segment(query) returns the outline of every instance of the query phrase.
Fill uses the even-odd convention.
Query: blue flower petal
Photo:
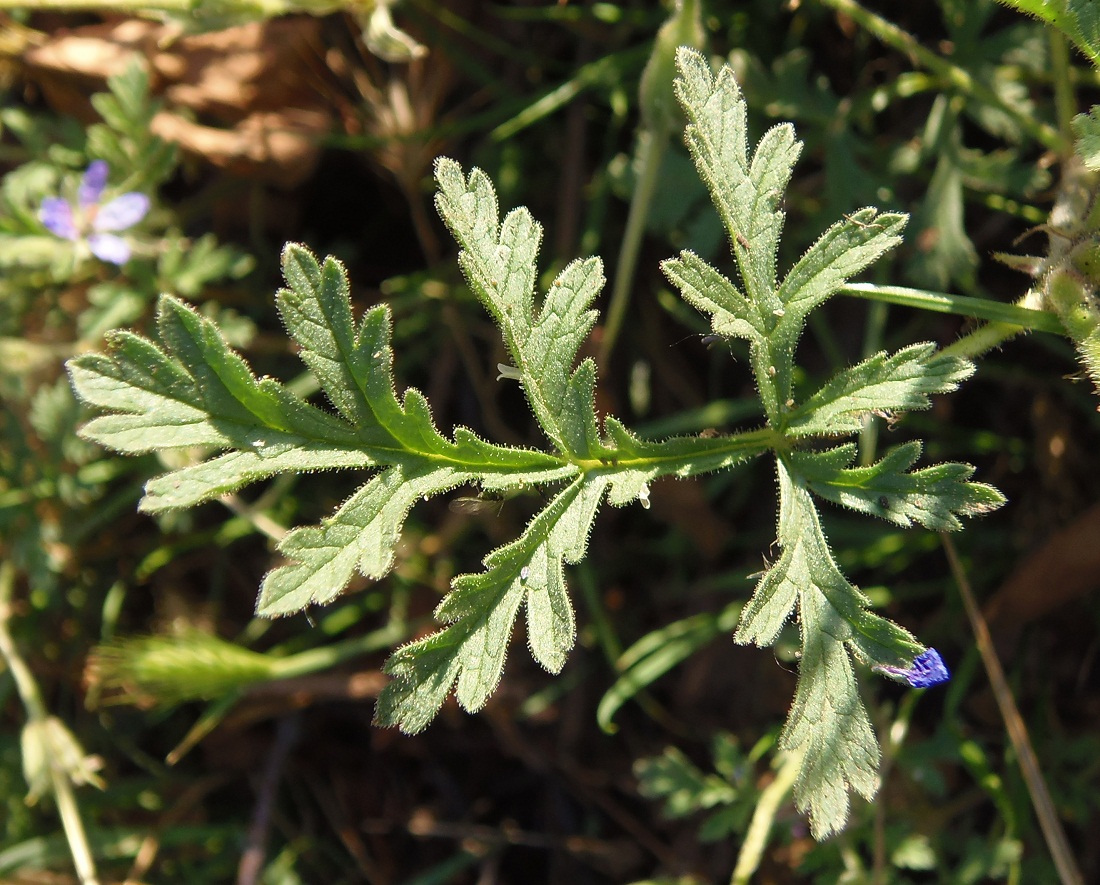
[[[78,202],[81,208],[88,209],[99,202],[107,182],[109,170],[108,164],[102,160],[96,160],[90,164],[83,177],[78,193]]]
[[[136,192],[131,192],[119,196],[100,207],[94,217],[92,224],[93,229],[97,231],[119,231],[130,227],[142,219],[150,209],[150,198],[144,194]]]
[[[950,679],[950,673],[938,652],[933,648],[929,648],[915,659],[912,666],[904,676],[913,688],[924,688],[943,683]]]
[[[128,243],[119,237],[109,233],[94,233],[88,237],[88,243],[94,255],[103,261],[122,266],[129,260],[131,249]]]
[[[42,200],[38,215],[40,221],[51,233],[68,240],[76,241],[80,237],[75,223],[72,205],[65,199],[58,197],[47,197]]]

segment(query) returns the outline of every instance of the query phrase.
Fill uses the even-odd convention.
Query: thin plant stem
[[[307,650],[273,660],[270,674],[260,682],[266,683],[295,678],[331,668],[347,660],[393,646],[408,637],[408,625],[403,614],[386,626],[361,636],[351,638],[322,647]],[[213,701],[176,747],[165,757],[168,764],[175,765],[195,746],[215,729],[243,696],[248,686],[241,687]]]
[[[972,589],[953,542],[948,534],[941,532],[940,538],[975,637],[975,643],[990,681],[994,696],[1013,747],[1045,840],[1063,885],[1083,885],[1084,881],[1071,850],[1030,740],[1026,726],[1017,707],[992,641],[987,625],[973,594]]]
[[[11,562],[5,561],[0,564],[0,652],[15,683],[28,718],[28,725],[44,724],[50,717],[36,681],[21,654],[9,630],[9,622],[12,610],[11,605],[14,588],[15,570]],[[81,818],[73,783],[68,774],[49,759],[50,784],[77,875],[82,885],[99,885],[93,856]]]
[[[328,669],[347,660],[387,648],[402,641],[406,637],[407,625],[402,621],[397,621],[363,635],[339,641],[329,645],[307,650],[276,660],[273,667],[272,679],[288,679]]]
[[[758,869],[766,849],[769,835],[779,808],[791,793],[800,770],[805,749],[792,752],[784,752],[779,770],[771,783],[762,790],[747,831],[729,885],[748,885]]]
[[[258,508],[253,505],[248,504],[236,494],[230,493],[220,497],[221,503],[235,515],[245,520],[259,532],[276,543],[282,540],[287,535],[287,529],[276,522]]]
[[[1026,331],[1021,327],[1011,324],[993,322],[984,324],[941,350],[942,355],[962,357],[970,359],[980,356],[998,347]]]
[[[1077,103],[1071,81],[1069,52],[1066,38],[1062,33],[1054,28],[1046,28],[1049,38],[1051,71],[1054,90],[1054,100],[1058,128],[1067,147],[1074,143],[1074,135],[1071,124],[1077,110]]]
[[[879,771],[880,791],[885,786],[901,747],[907,737],[911,718],[917,702],[923,692],[910,692],[904,696],[899,706],[899,710],[882,742],[882,758]],[[888,811],[886,802],[873,802],[873,823],[871,885],[884,885],[888,880],[888,874],[886,844],[886,819]]]
[[[99,882],[92,853],[82,821],[72,781],[66,773],[51,765],[51,783],[58,812],[78,877],[82,885],[98,885]]]
[[[668,145],[670,134],[666,126],[655,131],[644,130],[639,133],[639,153],[638,176],[629,211],[621,249],[619,253],[603,336],[601,343],[598,364],[607,366],[623,325],[629,304],[639,254],[651,203],[658,183],[661,164]]]
[[[623,325],[630,299],[638,257],[650,209],[656,190],[663,159],[669,144],[673,129],[679,127],[681,118],[673,108],[673,59],[678,46],[701,46],[704,40],[700,16],[701,8],[700,0],[675,0],[673,14],[658,31],[652,53],[642,74],[639,90],[641,120],[638,132],[637,178],[617,263],[607,316],[599,351],[599,362],[606,368]]]
[[[1055,313],[1035,308],[1036,296],[1030,291],[1014,304],[1007,304],[993,300],[898,286],[885,286],[863,283],[850,283],[837,290],[842,294],[939,313],[951,314],[994,322],[1016,327],[1018,331],[1039,331],[1061,335],[1065,334],[1064,328]]]

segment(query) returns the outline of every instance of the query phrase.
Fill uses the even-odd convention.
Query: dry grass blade
[[[1083,885],[1084,880],[1073,855],[1055,808],[1029,737],[1027,728],[1019,712],[993,645],[992,639],[984,618],[975,600],[966,574],[959,559],[954,543],[946,533],[941,532],[940,537],[975,636],[975,641],[991,684],[997,704],[1016,755],[1047,845],[1063,885]]]

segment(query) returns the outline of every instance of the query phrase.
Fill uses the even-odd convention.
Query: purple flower
[[[94,255],[103,261],[122,266],[130,258],[131,248],[125,240],[111,232],[128,229],[142,219],[150,208],[149,196],[136,192],[125,193],[104,204],[100,204],[110,168],[104,160],[96,160],[90,164],[83,177],[78,192],[76,205],[62,197],[48,197],[42,200],[38,218],[46,228],[57,236],[75,242],[86,242]]]
[[[904,679],[914,688],[925,688],[946,682],[950,679],[950,673],[938,652],[934,648],[929,648],[914,659],[912,665],[907,668],[879,665],[874,670]]]

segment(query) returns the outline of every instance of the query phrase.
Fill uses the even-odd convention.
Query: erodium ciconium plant
[[[871,412],[927,409],[930,396],[953,390],[974,368],[925,342],[874,355],[805,395],[794,387],[796,346],[808,315],[848,280],[898,243],[907,218],[865,207],[832,225],[780,280],[775,258],[784,221],[783,196],[801,147],[789,123],[768,130],[750,155],[744,101],[728,67],[716,74],[697,51],[680,49],[675,90],[688,122],[685,139],[727,231],[736,274],[728,275],[686,250],[662,267],[685,301],[709,316],[715,335],[746,339],[766,421],[758,429],[722,435],[642,440],[613,416],[598,417],[593,404],[597,365],[576,353],[598,317],[592,306],[605,280],[599,258],[572,261],[537,301],[534,292],[541,228],[525,208],[513,209],[501,221],[491,180],[446,158],[436,162],[437,208],[460,246],[459,261],[469,286],[499,326],[513,363],[505,373],[518,379],[549,446],[541,451],[495,444],[460,426],[447,436],[434,425],[428,403],[414,388],[395,394],[390,310],[381,304],[354,318],[345,271],[332,257],[320,263],[302,246],[288,245],[282,254],[286,286],[275,298],[286,329],[333,408],[310,405],[273,378],[256,378],[211,322],[172,296],[161,297],[155,341],[121,330],[108,336],[108,353],[83,355],[68,363],[73,387],[85,402],[101,412],[82,429],[86,438],[127,453],[201,447],[208,458],[150,480],[140,507],[150,513],[189,507],[283,472],[372,468],[375,474],[319,526],[295,529],[278,546],[286,561],[264,577],[256,610],[263,616],[285,615],[334,600],[356,574],[381,579],[390,569],[404,520],[417,502],[467,484],[489,491],[548,488],[549,500],[516,539],[486,555],[482,572],[458,576],[435,612],[442,628],[395,651],[384,669],[392,678],[377,704],[376,722],[414,732],[426,727],[451,692],[469,712],[482,708],[498,683],[516,619],[523,610],[529,651],[547,671],[560,672],[577,635],[563,567],[581,560],[600,504],[646,506],[651,481],[718,471],[770,453],[779,487],[778,557],[760,579],[736,629],[735,641],[767,646],[796,618],[802,646],[797,690],[780,744],[802,758],[795,796],[819,839],[845,824],[851,790],[870,798],[877,786],[878,747],[857,689],[857,666],[924,687],[948,678],[941,658],[902,628],[870,610],[867,598],[840,572],[823,531],[817,503],[823,499],[902,526],[955,531],[960,517],[988,511],[1004,501],[994,488],[970,481],[972,467],[954,462],[917,468],[921,443],[900,444],[870,466],[854,466],[856,435]]]

